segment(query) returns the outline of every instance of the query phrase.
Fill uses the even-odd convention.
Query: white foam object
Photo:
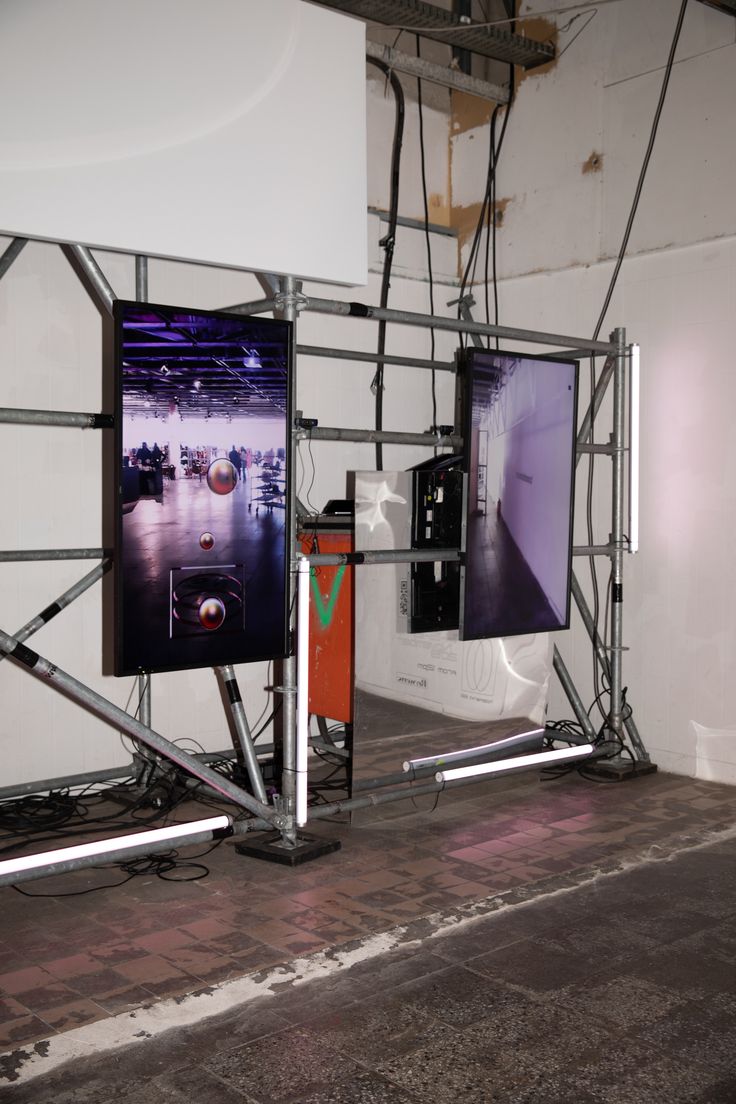
[[[355,285],[365,283],[367,267],[366,197],[365,24],[299,0],[155,0],[127,0],[124,5],[105,0],[7,0],[0,7],[0,39],[3,43],[0,100],[13,108],[0,114],[0,232]]]

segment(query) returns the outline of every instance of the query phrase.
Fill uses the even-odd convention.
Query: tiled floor
[[[551,798],[528,785],[515,797],[524,814],[503,819],[503,807],[488,814],[507,838],[550,824],[548,839],[595,835],[586,852],[601,847],[607,823],[631,825],[628,837],[615,827],[626,853],[637,835],[661,861],[632,861],[610,876],[590,877],[590,872],[547,878],[545,892],[431,938],[421,938],[427,923],[410,923],[406,943],[395,951],[301,987],[286,979],[276,994],[234,1009],[229,1014],[73,1063],[8,1090],[15,1104],[451,1104],[732,1104],[736,1098],[736,878],[734,837],[693,847],[722,816],[733,821],[735,790],[663,777],[620,787],[583,788],[577,780],[563,782],[558,796],[567,814],[552,821],[538,812]],[[412,852],[426,846],[427,817],[416,816],[414,826],[398,828]],[[477,851],[483,835],[475,817],[465,829]],[[674,827],[690,839],[672,837]]]
[[[314,833],[341,839],[343,850],[293,871],[237,855],[227,843],[203,859],[212,872],[204,880],[184,883],[145,877],[78,897],[60,895],[120,881],[120,872],[113,869],[82,872],[25,886],[30,894],[58,892],[58,896],[28,898],[10,889],[0,889],[0,1043],[5,1051],[165,998],[200,991],[229,979],[318,950],[339,945],[442,911],[555,878],[603,861],[633,855],[679,835],[696,836],[734,824],[736,788],[657,774],[622,784],[595,784],[573,775],[552,782],[519,775],[443,794],[437,804],[432,796],[401,804],[402,814],[355,828],[343,822],[316,822]],[[662,920],[675,937],[679,914],[674,910]],[[638,919],[633,916],[629,940],[639,947]]]

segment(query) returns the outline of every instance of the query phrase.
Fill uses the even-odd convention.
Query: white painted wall
[[[736,307],[736,214],[732,199],[736,165],[733,124],[736,22],[692,0],[632,246],[603,332],[621,323],[642,347],[642,552],[626,564],[624,621],[626,637],[625,679],[649,753],[665,769],[736,782],[736,729],[731,688],[736,670],[736,594],[729,581],[736,524],[732,414],[734,404],[733,319]],[[599,313],[641,159],[676,14],[677,0],[623,0],[605,7],[549,75],[526,77],[514,106],[499,176],[499,196],[511,198],[498,239],[501,319],[507,324],[588,335]],[[100,409],[100,318],[60,252],[50,245],[31,244],[0,283],[0,352],[2,405]],[[1,547],[98,545],[100,536],[99,436],[94,432],[2,427]],[[6,662],[0,664],[0,783],[94,769],[129,760],[115,733]],[[170,737],[195,739],[210,750],[227,745],[223,714],[210,671],[162,675],[154,680],[153,725]],[[101,678],[100,664],[100,591],[95,588],[42,630],[33,642],[43,654],[123,704],[133,681]],[[298,405],[325,425],[372,425],[371,365],[302,358]],[[254,278],[230,271],[156,260],[150,267],[150,296],[160,301],[214,307],[261,295]],[[16,629],[84,573],[88,564],[0,565],[0,625]],[[387,378],[386,427],[423,431],[433,417],[427,372],[405,369]],[[368,82],[369,204],[387,207],[391,112],[380,82]],[[313,443],[316,474],[309,496],[316,505],[344,493],[344,471],[372,467],[374,448]],[[421,234],[407,230],[398,248],[390,304],[413,310],[428,310]],[[374,350],[377,328],[372,322],[307,314],[300,320],[300,342]],[[478,202],[484,188],[486,143],[473,131],[454,139],[452,195],[457,204]],[[577,621],[558,641],[583,693],[592,696],[590,648]],[[432,117],[430,192],[447,195],[446,122],[439,110]],[[370,282],[349,297],[376,303],[380,286],[379,220],[369,219]],[[121,253],[99,255],[118,295],[133,297],[133,262]],[[430,333],[390,325],[387,350],[427,356]],[[265,706],[266,665],[238,670],[252,719]],[[599,461],[594,508],[595,538],[608,535],[610,494],[605,461]],[[407,157],[402,184],[402,214],[422,215],[416,153]],[[385,448],[385,468],[401,469],[425,457],[424,450]],[[452,421],[453,379],[437,375],[439,418]],[[433,237],[445,281],[454,274],[453,240]],[[603,154],[603,172],[582,174],[582,165],[594,150]],[[437,357],[450,360],[456,341],[437,333]],[[302,444],[303,496],[313,477],[309,450]],[[551,715],[570,715],[557,690]],[[436,299],[439,314],[454,290],[448,285]],[[333,295],[328,285],[308,285],[307,292]],[[579,509],[576,542],[586,539]]]
[[[736,677],[736,600],[731,580],[736,521],[736,489],[732,422],[735,396],[733,321],[736,310],[736,151],[733,120],[736,85],[736,20],[691,0],[656,144],[627,258],[602,333],[622,324],[642,349],[642,486],[641,553],[625,563],[624,678],[642,736],[653,759],[664,769],[736,783],[736,719],[732,686]],[[590,336],[602,305],[633,195],[679,7],[679,0],[623,0],[605,7],[550,73],[524,79],[511,115],[498,178],[498,196],[510,198],[498,239],[502,323]],[[574,613],[572,630],[556,640],[584,697],[593,699],[591,655],[586,633]],[[454,198],[473,192],[483,164],[470,133],[454,139]],[[593,517],[596,541],[606,541],[610,528],[610,464],[598,459]],[[576,543],[587,543],[583,510],[586,464],[578,472]],[[570,708],[558,687],[553,694],[550,716],[570,716]],[[584,174],[582,165],[594,151],[603,156],[602,171]],[[576,565],[589,594],[587,560]],[[606,439],[610,424],[601,416],[598,440]],[[524,10],[550,8],[536,0]],[[601,560],[602,595],[608,570]]]

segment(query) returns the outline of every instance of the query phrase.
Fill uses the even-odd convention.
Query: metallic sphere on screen
[[[205,532],[200,535],[199,542],[201,548],[206,551],[210,551],[214,547],[215,541],[213,534],[209,532]]]
[[[237,474],[233,464],[228,459],[222,458],[213,462],[208,469],[206,479],[210,490],[219,495],[226,495],[233,491],[237,483]]]
[[[198,619],[202,627],[210,631],[218,629],[222,624],[225,619],[226,613],[225,606],[221,599],[213,596],[203,598],[198,609]]]

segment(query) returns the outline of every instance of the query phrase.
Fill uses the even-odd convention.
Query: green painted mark
[[[325,605],[314,574],[310,575],[310,581],[317,613],[322,628],[327,628],[331,622],[341,587],[343,577],[347,566],[343,564],[339,566],[335,575],[328,601]]]

